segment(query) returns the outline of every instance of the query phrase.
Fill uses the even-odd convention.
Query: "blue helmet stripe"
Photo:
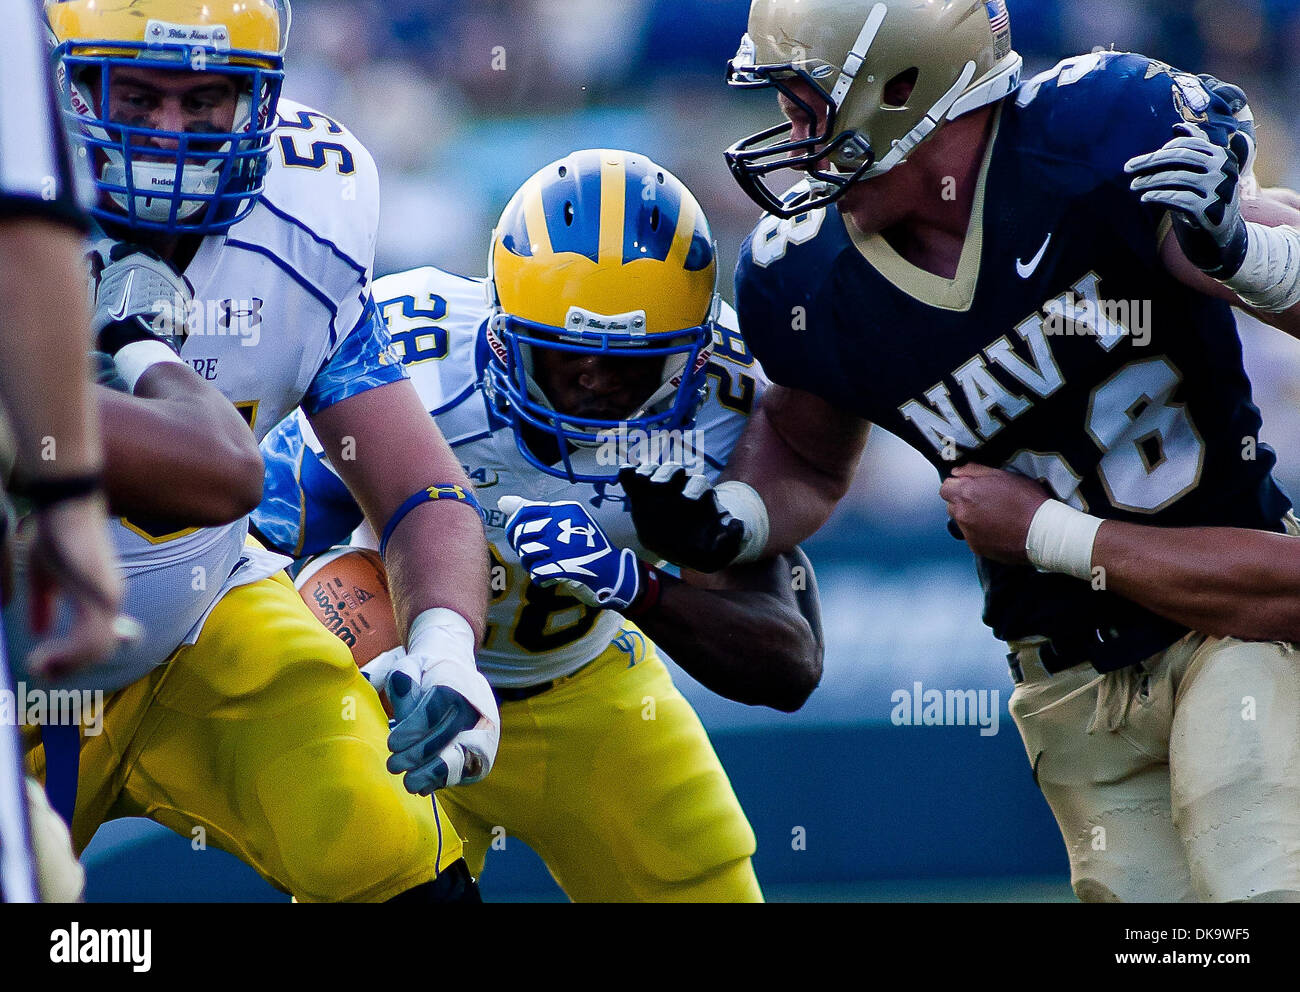
[[[681,195],[679,185],[658,181],[658,177],[665,174],[660,169],[636,170],[629,169],[625,193],[624,237],[623,260],[624,264],[638,258],[648,258],[663,262],[667,260],[681,214]]]
[[[563,161],[567,174],[543,185],[543,208],[553,253],[571,253],[586,256],[594,262],[599,262],[601,187],[600,155],[595,151],[583,151]],[[566,208],[570,203],[572,207],[571,214]]]

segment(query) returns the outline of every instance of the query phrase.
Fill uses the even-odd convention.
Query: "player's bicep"
[[[773,384],[765,393],[757,412],[758,430],[768,432],[785,448],[821,474],[850,481],[859,463],[869,437],[870,423],[851,413],[839,409],[814,394]]]

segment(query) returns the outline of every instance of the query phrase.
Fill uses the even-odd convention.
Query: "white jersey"
[[[195,289],[180,357],[239,408],[259,440],[300,404],[312,413],[372,386],[403,378],[371,302],[371,279],[378,223],[378,178],[373,159],[356,138],[335,121],[291,101],[279,102],[280,125],[273,140],[265,193],[252,212],[227,232],[205,237],[185,273]],[[207,615],[226,590],[270,576],[289,564],[284,557],[245,546],[247,519],[226,526],[169,533],[144,521],[121,520],[114,527],[117,549],[127,580],[125,611],[141,619],[149,632],[145,642],[119,656],[108,670],[117,684],[127,684],[167,658],[179,645],[195,640]]]
[[[594,609],[561,592],[533,585],[503,532],[506,516],[495,508],[500,496],[515,495],[538,501],[576,500],[587,506],[615,545],[632,548],[647,561],[658,563],[657,557],[641,546],[618,484],[573,483],[541,472],[520,454],[512,428],[490,412],[482,386],[487,353],[484,333],[488,313],[483,280],[460,277],[430,266],[376,280],[375,297],[424,403],[462,463],[487,514],[487,535],[494,560],[487,641],[478,653],[479,668],[493,685],[505,688],[529,686],[571,674],[598,656],[618,634],[624,619],[616,612]],[[316,548],[331,541],[328,503],[344,495],[335,481],[328,499],[313,467],[305,466],[303,458],[324,461],[320,446],[303,417],[286,423],[262,447],[268,465],[267,500],[253,518],[264,534],[278,531],[281,547]],[[685,445],[665,450],[665,459],[681,452],[713,480],[720,474],[767,380],[740,340],[733,311],[726,307],[710,370],[709,391]],[[635,437],[627,450],[581,449],[571,457],[579,473],[613,473],[622,462],[638,460]],[[368,530],[355,535],[352,542],[375,546]],[[358,518],[355,510],[332,525],[334,530]],[[302,532],[318,526],[322,533],[315,539]]]

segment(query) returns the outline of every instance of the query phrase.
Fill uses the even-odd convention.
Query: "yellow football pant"
[[[434,801],[406,793],[400,778],[386,771],[388,725],[376,693],[360,675],[346,646],[314,618],[283,574],[229,591],[211,614],[196,644],[179,649],[165,666],[106,698],[102,734],[82,738],[81,773],[72,836],[79,853],[102,822],[124,816],[146,816],[191,840],[196,849],[211,843],[250,864],[271,884],[303,901],[382,901],[431,879],[462,855],[460,839]],[[31,772],[43,779],[45,754],[38,746],[27,755]]]
[[[762,895],[751,864],[756,840],[724,771],[694,711],[673,684],[651,641],[630,624],[593,663],[533,698],[501,704],[502,732],[498,756],[490,774],[481,783],[444,790],[439,794],[463,836],[467,861],[475,878],[481,873],[487,851],[517,836],[537,852],[568,896],[575,901],[761,901]]]

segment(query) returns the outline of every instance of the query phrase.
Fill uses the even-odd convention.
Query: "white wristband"
[[[446,685],[461,693],[480,713],[495,722],[497,709],[490,686],[477,669],[475,658],[476,640],[471,626],[463,616],[450,608],[431,608],[420,613],[411,624],[407,650],[408,655],[421,657],[421,665],[432,663],[422,671],[422,689],[431,684]]]
[[[756,561],[761,557],[767,545],[770,532],[770,523],[767,509],[760,495],[748,484],[734,480],[721,483],[715,489],[719,506],[733,517],[741,521],[744,527],[744,537],[741,550],[733,563],[738,564]]]
[[[1033,517],[1026,540],[1026,552],[1031,563],[1041,571],[1062,573],[1089,582],[1092,576],[1092,555],[1096,534],[1103,520],[1076,510],[1056,500],[1050,500],[1041,505]]]
[[[432,608],[420,613],[412,623],[408,640],[408,653],[425,655],[436,660],[452,660],[474,666],[475,637],[468,621],[457,612],[447,608]]]
[[[1279,313],[1289,310],[1300,301],[1300,233],[1290,226],[1270,227],[1255,223],[1247,223],[1248,236],[1246,257],[1239,271],[1232,277],[1223,281],[1224,285],[1236,292],[1244,303],[1261,311]]]
[[[148,369],[159,364],[186,364],[173,350],[160,340],[143,340],[130,343],[118,350],[114,356],[114,361],[119,373],[126,382],[130,391],[134,393],[138,381]]]

